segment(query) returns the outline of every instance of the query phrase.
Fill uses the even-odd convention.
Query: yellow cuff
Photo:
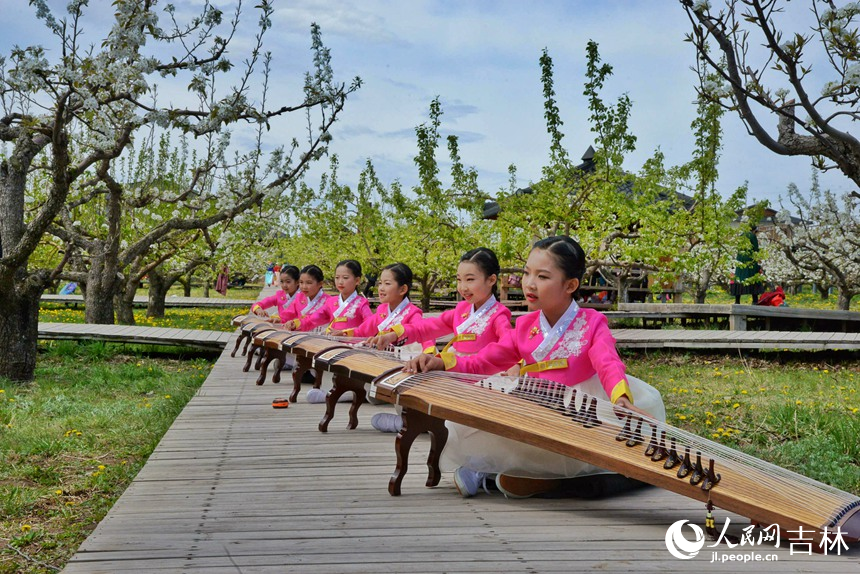
[[[293,330],[294,329],[298,329],[300,326],[300,320],[298,319],[293,319],[291,322]]]
[[[438,355],[443,361],[446,370],[451,370],[457,363],[457,356],[453,353],[443,352]]]
[[[349,337],[355,336],[354,335],[354,329],[352,328],[348,329],[343,330],[343,335]]]
[[[397,334],[399,339],[403,337],[405,333],[405,329],[402,324],[399,324],[392,326],[389,330]]]
[[[429,346],[423,350],[423,354],[427,354],[436,355],[437,351],[436,347],[434,346]]]
[[[262,308],[259,304],[255,303],[254,303],[251,308],[252,313],[253,312],[257,309],[262,309]]]
[[[623,379],[617,383],[613,389],[610,398],[612,403],[615,404],[620,397],[626,395],[631,404],[633,404],[633,396],[626,380]]]

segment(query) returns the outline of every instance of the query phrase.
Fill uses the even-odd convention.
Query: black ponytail
[[[307,265],[301,269],[301,274],[306,274],[312,277],[318,282],[323,282],[324,278],[324,275],[322,271],[318,266],[314,265]]]
[[[495,274],[497,278],[497,282],[493,284],[492,291],[494,295],[497,294],[498,278],[501,271],[500,265],[496,255],[491,249],[484,247],[479,247],[466,252],[460,259],[460,263],[467,261],[475,264],[487,278]]]
[[[362,270],[361,266],[359,262],[353,259],[346,259],[336,264],[335,271],[341,267],[345,267],[357,278],[362,277]]]
[[[396,281],[399,286],[406,285],[407,287],[407,296],[412,286],[413,274],[410,268],[405,263],[396,263],[385,266],[381,271],[389,270],[393,274]]]
[[[566,280],[576,279],[581,283],[585,268],[585,252],[578,242],[568,236],[555,236],[537,241],[533,246],[533,249],[541,249],[547,251],[553,258],[556,264],[562,271]],[[576,296],[578,290],[572,295]]]
[[[293,265],[286,265],[281,267],[280,274],[285,275],[283,274],[290,276],[293,280],[298,281],[300,277],[300,272],[299,268]]]

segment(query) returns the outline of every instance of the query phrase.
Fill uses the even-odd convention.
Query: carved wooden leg
[[[260,370],[264,358],[268,357],[268,353],[269,349],[266,348],[264,344],[259,346],[259,355],[257,360],[255,366],[254,365],[255,370]]]
[[[420,412],[403,409],[402,415],[403,421],[403,427],[396,438],[395,447],[397,458],[397,465],[389,482],[389,493],[393,496],[399,496],[401,492],[401,483],[408,469],[408,457],[412,444],[419,434],[426,432],[431,433],[431,448],[427,463],[430,472],[426,483],[428,487],[437,485],[441,477],[441,472],[438,465],[441,452],[447,440],[448,432],[444,424],[444,420],[424,414]]]
[[[252,346],[250,351],[247,354],[247,358],[242,370],[244,372],[249,372],[253,358],[257,348],[256,346]]]
[[[346,391],[346,385],[341,384],[340,377],[336,374],[333,378],[333,386],[326,396],[326,411],[318,426],[319,432],[327,432],[328,426],[334,415],[337,403],[339,399]]]
[[[243,331],[242,330],[237,338],[235,346],[230,356],[234,358],[241,344],[243,339],[245,338],[247,334]]]
[[[367,393],[364,384],[356,381],[351,381],[350,389],[354,392],[353,400],[349,412],[349,421],[347,427],[348,430],[354,430],[358,425],[358,419],[357,414],[360,407],[366,400]]]
[[[242,356],[243,356],[247,355],[249,345],[250,345],[253,339],[249,331],[248,333],[243,333],[246,337],[245,344],[242,351]]]
[[[292,374],[294,387],[291,395],[288,400],[294,404],[297,400],[298,395],[301,388],[302,379],[304,375],[311,367],[311,359],[307,357],[297,357],[295,366]]]
[[[265,381],[268,369],[270,363],[275,359],[276,353],[273,349],[262,347],[260,351],[261,357],[265,352],[265,360],[260,368],[260,373],[256,381],[256,385],[263,385]]]
[[[354,395],[351,407],[349,413],[349,421],[347,426],[347,430],[351,430],[356,428],[358,424],[357,412],[360,406],[364,401],[366,397],[366,392],[364,388],[364,384],[344,377],[341,375],[334,375],[333,380],[333,386],[326,397],[326,412],[320,422],[318,427],[321,432],[327,432],[328,425],[333,418],[337,402],[342,395],[346,392],[352,391]]]
[[[278,368],[274,370],[272,378],[272,383],[280,383],[281,379],[281,371],[283,367],[286,360],[286,356],[287,352],[285,349],[280,349],[276,350],[272,349],[271,351],[273,354],[277,363]]]

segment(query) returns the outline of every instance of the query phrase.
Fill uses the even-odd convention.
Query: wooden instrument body
[[[670,450],[684,457],[684,437],[695,436],[664,423],[639,417],[639,433],[631,432],[637,421],[627,413],[620,418],[607,400],[598,404],[596,397],[578,396],[572,391],[569,403],[554,395],[540,393],[529,400],[459,380],[450,373],[440,372],[411,375],[403,372],[401,362],[317,336],[300,333],[285,338],[280,344],[295,353],[300,363],[333,372],[337,387],[359,390],[369,383],[371,396],[403,407],[404,427],[396,439],[397,466],[388,485],[391,495],[400,495],[400,484],[408,468],[408,454],[413,440],[424,431],[431,434],[428,487],[439,484],[439,457],[447,439],[445,419],[580,460],[736,513],[762,525],[778,524],[783,534],[803,528],[806,532],[841,529],[844,539],[860,540],[860,499],[697,436],[692,456],[701,451],[700,471],[713,459],[710,477],[693,484],[687,476],[679,478],[677,464],[667,468],[664,455],[658,459],[643,454],[650,440],[667,454]],[[324,432],[333,411],[333,401],[327,401],[327,413],[320,425]]]
[[[541,399],[546,404],[539,404],[500,392],[446,378],[444,374],[424,373],[419,384],[410,384],[417,376],[395,373],[376,380],[371,391],[372,396],[401,405],[405,412],[414,412],[463,424],[583,461],[677,493],[745,516],[762,525],[778,524],[783,532],[796,531],[800,528],[820,534],[826,525],[832,533],[838,526],[846,539],[860,539],[860,499],[823,485],[823,489],[809,485],[815,482],[797,475],[797,481],[791,481],[790,473],[761,461],[760,467],[717,458],[715,465],[720,480],[708,489],[703,488],[704,482],[694,485],[686,478],[679,478],[677,465],[665,469],[665,459],[655,460],[643,454],[651,431],[642,430],[642,441],[632,446],[625,440],[618,439],[625,427],[627,418],[619,419],[607,403],[597,410],[599,425],[583,423],[580,416],[583,399],[565,406],[559,401]],[[684,434],[667,423],[653,422],[659,436],[665,431],[671,436]],[[676,450],[683,452],[679,443]]]

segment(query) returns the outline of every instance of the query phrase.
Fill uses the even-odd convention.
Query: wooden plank
[[[675,560],[667,553],[664,541],[667,527],[677,520],[703,521],[703,507],[698,503],[652,487],[601,501],[562,499],[506,500],[498,495],[463,499],[456,495],[449,473],[435,489],[424,488],[425,472],[422,461],[430,442],[421,436],[413,451],[413,468],[404,481],[402,498],[387,496],[387,479],[394,465],[393,436],[371,430],[368,420],[376,412],[391,412],[389,407],[364,405],[359,413],[359,428],[346,432],[346,405],[341,405],[327,435],[316,430],[323,406],[299,402],[282,411],[270,408],[272,398],[284,395],[285,385],[255,386],[256,372],[241,373],[244,357],[230,358],[228,346],[200,389],[167,432],[141,472],[67,566],[65,572],[366,572],[566,572],[587,570],[685,572],[692,569],[739,572],[737,563],[711,563],[709,550],[690,561]],[[755,571],[857,571],[858,557],[790,556],[786,547],[774,550],[780,562],[756,562]],[[627,330],[628,339],[654,344],[674,344],[690,337],[690,332]],[[708,330],[699,340],[704,344],[725,334]],[[731,515],[733,529],[746,525]],[[720,525],[727,515],[717,510]]]

